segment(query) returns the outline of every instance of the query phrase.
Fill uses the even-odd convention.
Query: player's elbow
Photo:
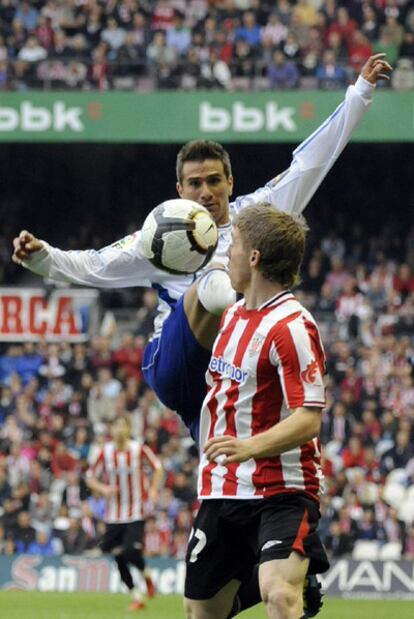
[[[304,443],[309,441],[320,435],[321,427],[321,410],[316,408],[306,409],[304,418],[303,433]]]

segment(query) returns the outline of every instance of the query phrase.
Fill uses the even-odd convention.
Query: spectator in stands
[[[334,557],[340,557],[348,554],[352,551],[354,543],[352,535],[341,528],[340,522],[334,520],[330,525],[328,534],[325,539],[325,546],[329,553]]]
[[[75,555],[80,554],[87,548],[88,539],[82,527],[81,519],[78,517],[72,517],[69,522],[69,526],[67,530],[63,532],[62,539],[64,554],[71,554]]]
[[[376,53],[386,53],[388,58],[391,63],[395,64],[399,54],[400,43],[395,42],[394,37],[386,30],[381,32],[379,38],[375,43],[373,48]]]
[[[27,511],[23,511],[18,514],[17,519],[17,525],[13,531],[13,535],[16,551],[16,553],[20,554],[24,554],[28,552],[29,547],[35,539],[36,533],[31,523],[31,519],[30,515]]]
[[[392,447],[384,453],[381,459],[381,467],[383,474],[387,474],[397,468],[403,468],[406,466],[410,459],[414,457],[414,447],[410,440],[410,433],[404,429],[397,432],[394,446]]]
[[[251,11],[247,11],[243,13],[242,20],[242,25],[236,29],[235,34],[235,41],[242,40],[249,44],[250,47],[254,50],[258,50],[261,44],[261,27],[257,24],[255,12]]]
[[[335,51],[329,50],[325,50],[322,57],[322,61],[316,71],[316,75],[318,82],[318,88],[325,90],[331,90],[343,88],[347,82],[347,78],[345,70],[337,63]]]
[[[191,43],[191,32],[184,22],[184,15],[177,11],[176,10],[174,17],[173,25],[167,30],[166,41],[167,46],[174,48],[180,57],[185,55]]]
[[[176,49],[167,44],[166,33],[161,30],[154,32],[152,41],[147,50],[147,57],[149,61],[152,72],[155,76],[161,67],[165,67],[172,68],[176,60],[177,54]]]
[[[60,478],[65,478],[67,473],[75,473],[77,466],[77,460],[72,456],[68,450],[67,446],[62,442],[58,443],[54,452],[52,456],[51,463],[51,469],[54,477],[59,479]]]
[[[49,556],[54,556],[56,553],[54,544],[53,540],[48,532],[41,530],[36,532],[35,540],[30,543],[26,551],[26,554],[46,557]]]
[[[396,68],[394,72],[392,77],[391,84],[394,89],[398,91],[406,91],[414,89],[414,65],[413,61],[409,58],[400,58],[397,62]],[[412,54],[414,57],[414,48]],[[413,38],[413,44],[414,42],[414,36]]]
[[[18,59],[23,63],[28,63],[26,64],[21,64],[21,72],[27,71],[31,63],[35,63],[46,58],[47,56],[47,50],[39,44],[38,39],[34,36],[29,36],[25,44],[21,48],[18,54]]]
[[[361,31],[367,38],[371,43],[375,42],[377,40],[379,31],[379,21],[378,16],[373,6],[365,2],[362,6],[362,18]]]
[[[299,72],[295,65],[287,59],[284,53],[280,51],[274,51],[272,62],[267,69],[267,74],[269,81],[269,87],[273,89],[286,88],[290,88],[292,89],[297,87],[299,80]]]
[[[102,31],[101,36],[101,40],[106,43],[109,47],[109,52],[113,54],[113,59],[115,56],[115,52],[123,45],[125,41],[126,33],[124,29],[120,27],[116,21],[113,17],[108,17],[106,27]]]
[[[283,24],[276,12],[272,12],[269,16],[268,20],[265,26],[261,32],[262,42],[270,42],[271,46],[275,47],[279,45],[286,40],[288,32],[287,25]]]
[[[14,15],[14,19],[20,20],[23,24],[25,29],[30,32],[35,30],[38,23],[38,10],[30,4],[27,0],[23,0],[20,5],[17,9]]]
[[[348,15],[349,13],[346,7],[339,7],[337,11],[337,18],[328,28],[326,34],[327,38],[332,32],[336,32],[344,42],[348,45],[351,43],[354,32],[357,30],[358,25],[356,21]]]
[[[364,65],[366,61],[374,52],[373,48],[365,35],[359,30],[355,30],[352,35],[351,39],[348,43],[349,64],[355,75],[359,73],[360,69]],[[384,51],[381,49],[375,48],[375,54]],[[391,58],[390,62],[394,62]]]
[[[401,264],[398,270],[398,273],[394,276],[393,283],[393,287],[394,291],[398,293],[400,297],[401,301],[399,302],[404,303],[408,296],[414,293],[414,275],[412,274],[410,266],[407,264]]]

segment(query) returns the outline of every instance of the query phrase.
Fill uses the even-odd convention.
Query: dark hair
[[[203,161],[207,159],[219,160],[222,162],[225,175],[228,179],[232,174],[230,158],[228,153],[221,144],[214,141],[206,140],[195,140],[184,144],[178,153],[176,163],[176,173],[178,182],[182,183],[182,178],[183,166],[186,161]]]
[[[279,210],[268,203],[260,203],[245,208],[233,219],[233,225],[238,228],[243,239],[250,248],[260,251],[260,258],[258,269],[268,281],[277,282],[288,289],[299,282],[299,272],[304,253],[307,227],[305,219],[301,215],[294,216]]]

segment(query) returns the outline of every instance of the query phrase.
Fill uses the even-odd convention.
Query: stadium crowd
[[[356,77],[365,61],[375,52],[386,52],[389,62],[396,67],[392,79],[392,87],[403,90],[414,89],[414,7],[410,0],[263,0],[84,0],[78,2],[65,0],[0,0],[0,90],[24,90],[28,88],[133,89],[143,90],[162,89],[276,89],[297,87],[331,89],[342,88]]]
[[[133,317],[134,332],[123,331],[107,320],[100,335],[94,335],[88,344],[46,343],[5,344],[0,359],[0,554],[27,553],[47,555],[67,553],[95,552],[97,540],[103,531],[104,500],[85,488],[84,473],[108,435],[108,425],[117,414],[125,412],[131,416],[133,435],[142,438],[163,462],[164,481],[158,505],[148,504],[145,542],[147,555],[183,558],[196,507],[196,480],[197,450],[177,416],[161,405],[151,390],[145,385],[140,368],[144,348],[156,311],[156,292],[147,289]],[[322,430],[326,491],[322,499],[321,536],[332,556],[356,554],[361,544],[378,553],[389,547],[395,555],[414,559],[414,228],[401,235],[387,225],[375,236],[364,237],[359,226],[345,226],[343,234],[326,231],[321,235],[316,225],[311,233],[301,286],[297,293],[318,318],[327,352],[329,381]]]

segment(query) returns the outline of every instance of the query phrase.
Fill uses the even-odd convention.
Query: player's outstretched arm
[[[136,232],[98,251],[94,250],[76,251],[64,251],[51,246],[46,242],[37,238],[30,232],[23,230],[13,241],[14,250],[12,260],[39,275],[45,277],[60,281],[103,288],[118,288],[132,286],[150,286],[152,282],[157,282],[158,271],[142,254],[140,246],[140,233]]]
[[[266,185],[250,195],[238,198],[235,203],[236,212],[252,203],[269,202],[279,209],[292,213],[301,213],[308,203],[349,141],[356,127],[368,109],[372,101],[372,97],[377,81],[381,79],[388,79],[392,68],[385,59],[385,54],[381,53],[370,57],[362,69],[360,75],[355,84],[348,88],[344,100],[328,118],[303,142],[295,149],[290,167]]]

